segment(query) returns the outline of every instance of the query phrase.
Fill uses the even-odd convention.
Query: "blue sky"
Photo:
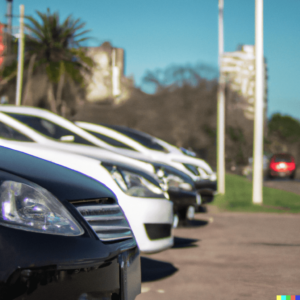
[[[218,62],[218,43],[217,38],[218,22],[217,18],[218,0],[111,0],[107,1],[97,0],[55,0],[49,1],[39,0],[13,0],[14,14],[18,14],[19,4],[25,4],[25,14],[34,15],[35,10],[46,11],[48,6],[53,11],[59,11],[62,18],[70,14],[75,17],[79,17],[87,23],[87,28],[92,29],[90,36],[94,38],[89,44],[95,47],[108,39],[114,46],[124,48],[126,52],[126,75],[134,75],[137,86],[146,71],[169,66],[173,64],[188,64],[203,63],[216,67]],[[300,94],[299,90],[300,82],[300,0],[265,0],[264,11],[264,47],[269,69],[269,79],[268,83],[269,93],[268,115],[277,112],[291,115],[300,119]],[[225,20],[225,51],[234,51],[239,44],[254,44],[254,0],[224,0],[225,4],[224,16]],[[2,13],[0,21],[5,21],[4,15],[6,10],[5,0],[2,0],[0,6]],[[14,25],[18,25],[18,20],[14,19]]]

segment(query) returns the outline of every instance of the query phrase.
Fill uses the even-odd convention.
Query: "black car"
[[[0,300],[17,299],[55,300],[62,299],[134,299],[141,291],[140,255],[134,236],[113,192],[100,183],[80,173],[38,158],[10,149],[0,147],[0,291]]]

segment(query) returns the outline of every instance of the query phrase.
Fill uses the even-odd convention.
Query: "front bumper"
[[[201,180],[195,181],[195,185],[198,192],[201,196],[202,200],[202,204],[208,203],[212,202],[216,193],[217,189],[217,181],[212,181],[208,179],[203,179],[205,180]]]
[[[180,190],[181,191],[176,191],[168,190],[168,191],[170,198],[174,205],[174,212],[176,213],[180,211],[185,210],[190,206],[196,206],[197,204],[197,196],[196,192],[191,192]]]
[[[67,237],[29,232],[0,226],[1,255],[0,264],[0,299],[53,300],[60,300],[77,299],[84,294],[100,298],[110,297],[115,294],[116,299],[133,299],[141,292],[140,263],[139,251],[134,239],[112,244],[105,244],[98,240],[86,237]]]
[[[130,197],[125,195],[123,196],[118,196],[119,203],[123,210],[131,227],[140,250],[146,253],[150,253],[162,251],[173,246],[173,237],[171,229],[173,221],[173,203],[166,199],[148,198]],[[168,227],[170,229],[167,233]]]

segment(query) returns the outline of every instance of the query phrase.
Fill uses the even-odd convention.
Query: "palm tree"
[[[25,26],[29,32],[26,36],[26,54],[28,62],[27,76],[28,74],[27,84],[25,89],[24,102],[28,100],[31,90],[33,68],[41,69],[46,72],[48,80],[47,89],[47,97],[50,107],[53,112],[57,113],[62,104],[61,99],[63,87],[67,80],[77,83],[83,86],[85,75],[90,73],[93,63],[92,59],[86,56],[81,44],[88,39],[85,35],[90,30],[84,30],[85,24],[79,19],[75,19],[70,15],[61,23],[58,12],[52,13],[47,8],[47,13],[36,12],[41,20],[37,20],[30,16],[26,17],[29,22]]]

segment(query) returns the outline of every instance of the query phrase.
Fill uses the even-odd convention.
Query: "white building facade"
[[[241,104],[246,118],[252,120],[254,119],[254,108],[255,86],[255,47],[252,45],[243,45],[239,47],[238,46],[238,50],[233,52],[225,52],[221,61],[221,76],[224,76],[225,81],[228,87],[242,96],[244,100]],[[265,113],[267,109],[267,66],[265,62],[265,74],[264,78],[265,94],[264,98],[265,108]]]

